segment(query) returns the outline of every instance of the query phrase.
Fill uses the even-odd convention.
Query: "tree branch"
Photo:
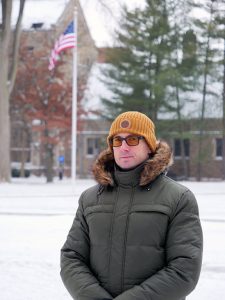
[[[0,30],[2,46],[3,47],[5,52],[7,50],[10,39],[11,23],[12,5],[12,0],[3,0],[1,1],[2,9],[2,29]]]
[[[16,72],[18,63],[19,43],[20,39],[21,27],[22,18],[24,9],[25,3],[26,0],[20,0],[20,5],[19,12],[15,29],[14,34],[13,44],[12,49],[13,49],[12,58],[12,62],[10,67],[8,79],[9,85],[9,94],[11,93],[13,88],[16,76]]]

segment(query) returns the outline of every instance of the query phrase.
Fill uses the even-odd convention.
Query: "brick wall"
[[[78,97],[82,97],[83,90],[93,63],[97,57],[97,50],[91,36],[79,2],[75,0],[70,0],[61,15],[56,24],[49,30],[43,30],[41,27],[36,29],[25,30],[21,32],[20,54],[18,69],[24,68],[25,63],[25,59],[33,56],[36,57],[41,52],[41,56],[34,64],[33,68],[38,68],[38,61],[40,59],[45,61],[47,67],[50,54],[55,42],[73,19],[74,15],[73,13],[75,4],[77,5],[78,13],[78,31],[77,48],[78,68],[77,72],[78,80]],[[31,131],[31,139],[29,136],[31,165],[41,169],[43,165],[43,154],[41,150],[41,142],[37,133]],[[72,69],[73,67],[72,60],[73,49],[68,49],[60,56],[62,63],[56,67],[62,73],[61,80],[63,81],[72,83]],[[68,169],[70,168],[70,154],[71,150],[70,145],[71,133],[69,131],[64,144],[62,142],[55,146],[55,166],[57,169],[57,156],[61,154],[65,155]],[[20,135],[24,128],[23,126],[18,126],[19,119],[21,118],[22,122],[22,115],[19,117],[16,110],[11,110],[11,126],[14,134]],[[23,145],[18,143],[19,142],[12,138],[11,143],[11,149],[22,149]],[[17,97],[18,90],[16,84],[13,92],[11,102]],[[24,97],[26,97],[26,91],[24,91]],[[21,153],[17,153],[18,158]],[[72,99],[68,99],[68,101],[72,101]],[[31,129],[32,125],[28,125]]]

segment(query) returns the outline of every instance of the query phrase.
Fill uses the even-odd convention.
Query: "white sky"
[[[70,0],[54,0],[56,1],[50,0],[26,0],[25,5],[23,18],[22,23],[23,27],[27,28],[31,28],[32,23],[39,22],[44,22],[45,24],[45,28],[49,28],[52,24],[54,24],[60,15],[63,11],[65,4]],[[16,19],[18,15],[19,2],[18,0],[14,0],[13,3],[12,24],[15,25]],[[0,20],[1,18],[1,14],[0,15]],[[1,12],[1,8],[0,11]]]
[[[113,41],[113,35],[116,23],[120,16],[120,9],[121,5],[126,4],[129,9],[132,9],[136,7],[143,7],[145,4],[145,0],[101,0],[106,4],[107,8],[101,5],[100,0],[80,0],[81,5],[88,25],[92,36],[95,42],[97,47],[112,45]],[[43,22],[46,29],[51,27],[51,25],[56,23],[57,19],[59,18],[63,11],[65,6],[70,0],[26,0],[25,5],[24,14],[22,23],[24,28],[31,28],[32,23]],[[18,14],[19,0],[13,0],[13,13],[12,24],[15,24],[16,18]],[[0,21],[1,19],[1,6],[0,8]],[[200,0],[204,2],[206,0]]]
[[[137,6],[143,6],[146,0],[104,0],[109,8],[109,10],[103,8],[99,2],[99,0],[80,0],[81,5],[88,25],[92,36],[95,42],[98,47],[107,45],[112,44],[112,40],[113,28],[115,28],[116,21],[119,17],[119,13],[121,4],[126,3],[129,8],[133,8]],[[23,19],[22,24],[24,28],[31,28],[32,23],[43,22],[46,29],[51,27],[51,25],[55,23],[62,13],[65,6],[70,0],[26,0]],[[15,21],[18,14],[19,0],[13,0],[13,11],[12,24],[15,24]],[[1,7],[0,9],[0,21],[1,19]],[[110,9],[112,13],[109,12]]]
[[[111,11],[112,13],[108,10],[106,8],[102,7],[98,0],[80,0],[90,31],[92,36],[96,43],[96,46],[101,46],[110,45],[112,41],[113,30],[116,25],[116,20],[118,20],[120,16],[120,6],[124,3],[131,9],[137,7],[137,6],[142,7],[146,1],[142,0],[105,0],[105,2]]]
[[[81,5],[83,9],[84,14],[92,36],[98,47],[110,45],[112,44],[112,38],[114,29],[116,26],[116,20],[118,20],[120,15],[120,8],[122,4],[126,4],[128,8],[143,7],[145,3],[145,0],[101,0],[106,4],[109,9],[108,10],[101,5],[99,0],[80,0]],[[54,24],[62,13],[65,6],[70,0],[26,0],[23,21],[23,27],[27,28],[31,28],[32,23],[39,22],[44,22],[45,28],[50,28],[52,24]],[[12,23],[15,24],[16,17],[18,13],[19,1],[15,0],[13,2],[13,18]],[[196,2],[202,1],[203,3],[207,0],[199,0]],[[1,6],[0,8],[0,21],[1,19]],[[196,14],[199,14],[199,12],[196,8]]]

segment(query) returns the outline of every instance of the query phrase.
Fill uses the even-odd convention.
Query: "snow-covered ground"
[[[59,274],[59,257],[60,249],[65,239],[72,222],[77,207],[77,203],[80,193],[95,182],[91,180],[77,180],[74,189],[72,189],[70,180],[56,181],[52,184],[45,184],[43,179],[30,178],[25,181],[15,180],[10,184],[0,184],[0,300],[67,300],[72,299],[62,284]],[[204,252],[202,272],[197,288],[187,299],[192,300],[217,300],[224,299],[225,287],[225,182],[182,182],[194,192],[198,200],[204,235]]]

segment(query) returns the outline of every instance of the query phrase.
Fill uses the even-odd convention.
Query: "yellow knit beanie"
[[[154,123],[145,114],[135,111],[129,111],[119,115],[113,122],[111,126],[107,140],[109,146],[111,149],[111,146],[110,141],[112,137],[120,133],[129,133],[142,136],[144,137],[152,152],[154,153],[156,149],[157,140],[156,140]]]

